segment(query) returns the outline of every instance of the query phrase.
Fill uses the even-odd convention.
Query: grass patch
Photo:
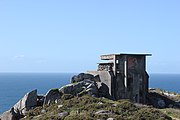
[[[43,119],[50,120],[61,120],[61,118],[57,114],[65,111],[69,113],[69,115],[62,119],[67,120],[88,120],[101,119],[114,118],[118,120],[171,120],[171,118],[167,116],[167,115],[156,109],[152,108],[145,107],[145,108],[136,106],[132,103],[130,101],[126,100],[113,101],[105,98],[99,98],[93,97],[86,95],[85,95],[81,97],[71,97],[67,99],[61,99],[57,104],[53,104],[49,106],[40,107],[36,108],[35,109],[28,112],[26,119],[45,120]],[[100,110],[104,110],[109,111],[109,114],[95,114],[95,113]],[[62,105],[62,107],[58,107],[58,105]],[[42,113],[42,110],[46,111]]]
[[[177,109],[167,108],[165,109],[161,109],[161,111],[169,116],[171,116],[173,118],[180,119],[180,109]]]

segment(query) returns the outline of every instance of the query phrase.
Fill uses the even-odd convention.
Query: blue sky
[[[100,60],[99,56],[102,54],[117,53],[152,53],[153,57],[148,57],[147,62],[147,71],[151,73],[180,73],[180,6],[180,0],[174,0],[173,1],[167,0],[98,0],[32,0],[1,0],[0,3],[0,72],[82,72],[88,70],[94,70],[97,68],[97,64]]]

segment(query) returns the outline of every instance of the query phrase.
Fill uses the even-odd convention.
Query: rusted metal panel
[[[151,54],[130,54],[123,53],[119,54],[115,54],[103,55],[101,56],[101,60],[110,60],[111,62],[110,64],[109,62],[103,63],[99,63],[97,74],[99,74],[100,77],[103,83],[104,83],[108,86],[111,96],[115,98],[116,100],[121,99],[130,99],[134,101],[135,102],[145,103],[146,101],[146,97],[148,90],[148,75],[146,71],[146,56],[151,56]]]

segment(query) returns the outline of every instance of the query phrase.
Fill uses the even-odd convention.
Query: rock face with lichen
[[[87,93],[87,94],[98,97],[98,88],[96,84],[96,82],[92,81],[89,79],[85,79],[85,80],[78,82],[69,84],[65,86],[64,86],[58,90],[60,91],[64,94],[70,94],[75,96]]]
[[[11,108],[11,109],[5,112],[0,116],[0,120],[17,120],[21,118],[19,111],[18,113],[14,111],[14,108]]]
[[[85,73],[81,73],[77,75],[74,75],[71,80],[71,83],[74,83],[83,81],[87,79],[89,80],[93,80],[94,78],[94,76],[90,74]]]
[[[52,104],[57,103],[57,101],[61,99],[61,98],[64,94],[68,94],[74,96],[81,96],[87,94],[91,95],[92,96],[99,97],[98,87],[96,82],[94,80],[95,77],[93,75],[84,73],[80,73],[79,75],[72,77],[71,82],[73,83],[64,86],[59,89],[52,89],[47,92],[46,95],[37,95],[37,90],[34,90],[28,93],[20,100],[8,111],[1,115],[1,120],[12,120],[15,118],[17,118],[24,117],[28,111],[38,106],[43,106]],[[97,80],[97,77],[96,78]]]
[[[30,110],[31,109],[35,108],[37,105],[37,90],[34,90],[28,93],[21,99],[9,110],[2,114],[1,119],[2,120],[16,120],[24,116],[25,116],[26,112]]]
[[[16,112],[20,112],[21,115],[24,115],[26,111],[27,111],[37,106],[37,90],[34,90],[28,93],[20,100],[16,103],[13,107],[15,111]]]
[[[75,75],[71,80],[71,83],[60,88],[54,89],[49,90],[45,95],[38,95],[36,89],[28,93],[20,100],[9,110],[5,112],[0,116],[0,120],[19,120],[20,118],[27,119],[52,119],[56,120],[63,119],[68,120],[81,118],[86,120],[90,120],[95,118],[99,119],[104,118],[111,120],[126,119],[125,116],[128,119],[147,119],[158,119],[171,120],[171,118],[163,114],[157,110],[147,107],[143,108],[137,107],[132,103],[125,101],[121,102],[117,101],[112,101],[110,96],[108,87],[104,83],[100,82],[100,78],[98,76],[94,76],[90,74],[80,73],[79,75]],[[150,93],[148,97],[149,104],[155,106],[153,107],[162,108],[170,106],[175,106],[175,103],[177,103],[176,107],[179,103],[174,101],[162,96],[162,95],[155,93]],[[76,114],[76,116],[73,115]]]
[[[153,105],[153,107],[159,108],[163,109],[161,108],[180,108],[180,105],[178,104],[178,100],[180,100],[179,94],[173,96],[169,96],[165,94],[168,93],[162,90],[156,89],[149,89],[149,92],[147,98],[147,102],[148,100],[147,104]]]
[[[62,95],[62,93],[57,89],[53,89],[49,90],[45,96],[44,103],[44,105],[49,104],[47,105],[54,103],[60,99]]]

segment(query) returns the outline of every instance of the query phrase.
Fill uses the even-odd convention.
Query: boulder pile
[[[100,82],[100,79],[98,75],[96,76],[90,74],[84,73],[80,73],[80,74],[73,76],[71,80],[71,83],[62,87],[59,89],[52,89],[47,92],[46,95],[39,95],[37,94],[37,90],[33,90],[25,95],[22,99],[21,99],[9,110],[5,112],[0,116],[0,120],[17,120],[26,116],[27,111],[28,111],[35,108],[35,107],[40,106],[51,105],[49,104],[57,103],[59,99],[60,100],[63,95],[80,96],[85,95],[83,94],[88,94],[94,97],[103,97],[110,98],[109,90],[107,86],[104,83]]]

